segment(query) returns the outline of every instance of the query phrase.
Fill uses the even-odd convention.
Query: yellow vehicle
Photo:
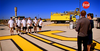
[[[41,20],[44,22],[46,22],[46,20],[44,19]]]
[[[80,11],[79,13],[79,8],[76,8],[74,12],[70,11],[68,11],[70,12],[66,11],[63,13],[52,13],[51,11],[51,21],[54,21],[54,23],[60,23],[58,22],[63,23],[72,21],[76,22],[76,17],[74,16],[79,15]],[[78,10],[78,11],[77,12],[77,10]]]

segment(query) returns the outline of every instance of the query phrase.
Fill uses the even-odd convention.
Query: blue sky
[[[2,18],[7,19],[11,18],[10,17],[15,15],[14,8],[15,7],[17,7],[17,16],[22,16],[34,18],[36,15],[39,19],[40,17],[43,18],[50,18],[51,11],[52,12],[62,12],[66,11],[75,10],[75,8],[79,8],[79,0],[0,0],[0,19],[4,19]],[[88,13],[93,13],[95,17],[96,14],[99,18],[100,16],[100,0],[81,0],[81,10],[84,10]],[[88,9],[84,9],[82,6],[82,4],[84,1],[88,1],[90,3],[90,7]],[[39,14],[39,18],[38,16]]]

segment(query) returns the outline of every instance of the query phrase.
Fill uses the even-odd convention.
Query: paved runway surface
[[[0,48],[3,50],[1,51],[68,51],[66,50],[71,51],[76,51],[77,49],[77,37],[76,39],[77,35],[77,32],[73,29],[69,29],[69,28],[66,24],[66,26],[63,24],[56,24],[58,25],[51,24],[54,22],[44,22],[43,25],[42,31],[41,31],[37,33],[25,34],[17,35],[16,32],[13,34],[16,34],[11,36],[9,30],[10,29],[6,26],[0,26],[0,46],[1,44]],[[100,49],[100,29],[98,29],[94,28],[93,31],[93,43],[96,43],[95,50],[95,51],[99,51]]]

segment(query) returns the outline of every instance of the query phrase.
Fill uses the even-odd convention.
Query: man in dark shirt
[[[83,42],[84,50],[83,51],[87,51],[87,43],[88,39],[87,41],[88,36],[87,38],[88,34],[87,35],[88,31],[92,28],[91,27],[89,19],[85,18],[86,13],[87,12],[83,10],[82,12],[81,10],[81,17],[83,17],[79,19],[76,26],[76,31],[78,32],[77,41],[78,47],[78,51],[82,51],[81,47],[82,42]]]

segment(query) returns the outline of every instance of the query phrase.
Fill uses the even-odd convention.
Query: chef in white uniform
[[[37,21],[38,21],[36,16],[34,20],[33,20],[34,32],[35,33],[37,33]]]

